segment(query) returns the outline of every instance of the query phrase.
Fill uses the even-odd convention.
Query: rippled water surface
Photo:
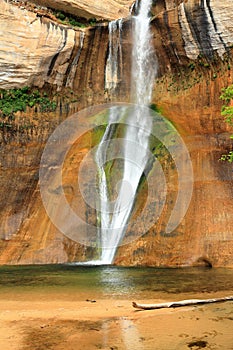
[[[174,294],[180,295],[188,293],[195,294],[199,294],[225,291],[229,294],[233,294],[233,269],[186,268],[180,269],[136,268],[127,268],[111,266],[97,266],[53,265],[35,265],[33,266],[4,266],[0,267],[0,294],[9,298],[19,297],[26,293],[37,296],[40,294],[42,299],[49,295],[56,294],[56,298],[67,298],[71,300],[81,300],[85,297],[92,298],[121,298],[130,299],[134,297],[141,298],[157,298],[161,297],[174,299]]]

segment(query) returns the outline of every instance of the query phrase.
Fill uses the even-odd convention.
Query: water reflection
[[[99,285],[103,288],[103,292],[107,294],[128,295],[147,296],[147,292],[152,293],[152,292],[156,293],[163,292],[168,294],[204,292],[215,292],[223,290],[233,290],[233,269],[220,269],[198,268],[172,269],[140,268],[119,268],[107,267],[99,271]]]
[[[146,350],[143,343],[144,339],[141,335],[137,327],[136,322],[128,318],[124,317],[118,317],[120,318],[108,319],[104,319],[101,328],[101,335],[102,339],[101,344],[101,349],[119,349],[130,350],[134,349],[141,350]]]
[[[137,280],[136,276],[134,276],[127,271],[122,271],[115,269],[114,271],[112,268],[108,267],[109,268],[101,269],[100,272],[100,278],[99,283],[103,290],[103,293],[107,295],[111,294],[115,294],[124,296],[126,295],[133,294],[137,288]]]
[[[107,348],[109,341],[109,332],[112,332],[109,329],[109,323],[104,321],[102,325],[102,335],[103,337],[102,344],[104,348]]]
[[[2,291],[11,291],[15,292],[21,289],[25,291],[35,291],[42,290],[46,292],[66,293],[81,299],[82,293],[88,293],[88,298],[131,298],[135,297],[140,298],[152,298],[161,297],[161,293],[165,295],[185,293],[198,293],[224,291],[233,291],[233,269],[219,269],[197,268],[173,269],[143,268],[125,268],[110,266],[101,266],[96,267],[61,265],[41,266],[0,266],[0,287]]]
[[[143,345],[142,340],[140,343],[141,338],[135,323],[129,319],[124,318],[122,319],[121,320],[120,325],[122,333],[122,337],[125,347],[126,350],[130,350],[134,349],[141,350],[145,349]]]

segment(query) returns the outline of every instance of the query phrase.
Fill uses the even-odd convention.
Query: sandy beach
[[[0,348],[4,350],[72,350],[83,349],[94,350],[98,349],[111,350],[179,350],[188,349],[195,350],[204,348],[214,350],[233,350],[233,302],[229,302],[171,309],[140,311],[133,308],[130,300],[99,299],[69,300],[60,297],[56,300],[56,295],[49,295],[46,301],[45,296],[36,298],[26,294],[17,299],[12,298],[8,300],[7,295],[0,295]],[[224,296],[224,292],[207,294],[204,298]],[[144,303],[159,302],[163,300],[136,300]],[[193,295],[196,299],[199,295]],[[179,296],[175,295],[178,301]]]

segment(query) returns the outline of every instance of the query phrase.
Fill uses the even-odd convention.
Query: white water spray
[[[149,13],[152,4],[152,0],[142,0],[140,4],[136,4],[138,14],[132,18],[133,31],[132,69],[131,78],[131,102],[137,105],[134,110],[134,113],[130,113],[127,118],[134,118],[139,127],[127,125],[122,146],[123,152],[123,173],[121,182],[118,185],[118,194],[114,204],[110,200],[109,190],[104,166],[107,159],[108,146],[112,142],[112,138],[114,131],[114,124],[120,121],[121,115],[119,107],[110,109],[109,122],[96,154],[96,161],[99,168],[99,174],[100,209],[99,213],[100,225],[101,260],[95,263],[111,264],[114,258],[117,248],[125,233],[127,223],[132,211],[139,182],[147,164],[148,160],[148,145],[151,128],[145,115],[146,106],[150,104],[154,80],[157,72],[157,60],[151,44],[150,22]],[[112,31],[114,27],[116,31],[116,22],[110,28],[109,56],[107,64],[107,69],[109,85],[108,88],[113,89],[116,85],[118,64],[116,58],[119,51],[119,46],[113,48],[112,35]],[[136,144],[142,146],[139,153],[135,147]],[[114,59],[112,63],[110,59]]]

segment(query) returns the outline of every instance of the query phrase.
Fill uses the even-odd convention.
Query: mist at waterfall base
[[[107,158],[108,147],[113,135],[116,123],[120,122],[122,117],[125,113],[125,108],[119,114],[119,108],[112,108],[109,116],[108,125],[98,148],[96,158],[99,169],[99,187],[100,201],[99,220],[100,222],[99,233],[101,249],[101,259],[87,264],[111,264],[114,258],[117,248],[125,233],[127,226],[134,204],[139,183],[148,162],[149,155],[147,151],[149,146],[149,140],[151,127],[145,114],[149,112],[143,107],[149,105],[151,98],[154,80],[157,72],[157,63],[155,54],[151,45],[151,39],[149,27],[150,20],[149,13],[152,4],[152,0],[143,0],[137,15],[132,18],[133,34],[132,64],[131,83],[131,102],[137,104],[133,113],[128,113],[128,125],[124,132],[122,179],[118,183],[118,193],[113,205],[110,196],[110,187],[113,185],[108,181],[105,169]],[[110,24],[109,28],[110,36],[110,43],[109,41],[110,52],[108,60],[108,73],[113,83],[108,84],[108,88],[113,89],[116,87],[117,76],[118,72],[117,59],[118,50],[114,48],[111,34],[114,28],[118,28],[114,21],[114,25]],[[133,126],[129,122],[131,118],[139,126],[139,130]],[[140,147],[140,154],[137,147],[132,150],[132,141]],[[132,162],[132,151],[134,155],[135,162]],[[121,31],[121,24],[118,29]]]

